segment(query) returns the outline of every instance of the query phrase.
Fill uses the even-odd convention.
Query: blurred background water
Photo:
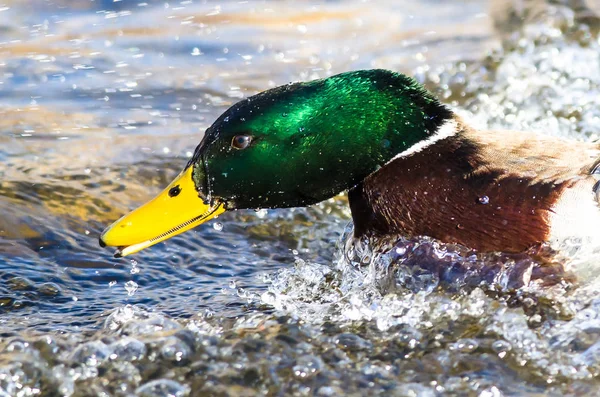
[[[464,280],[449,280],[444,288],[434,272],[401,266],[390,274],[389,257],[374,256],[367,250],[348,256],[349,213],[343,196],[307,209],[236,212],[126,259],[115,259],[97,243],[102,228],[155,195],[186,163],[205,130],[222,111],[243,97],[291,81],[314,79],[349,70],[379,67],[411,74],[477,125],[527,129],[584,140],[598,139],[600,79],[599,5],[595,0],[343,1],[222,1],[36,0],[25,2],[0,0],[0,395],[122,395],[162,396],[177,395],[438,395],[443,393],[480,396],[594,394],[600,384],[600,302],[593,294],[598,284],[591,278],[577,288],[558,286],[514,303],[478,288],[462,288]],[[400,255],[426,252],[454,263],[463,261],[459,254],[426,240],[407,241]]]

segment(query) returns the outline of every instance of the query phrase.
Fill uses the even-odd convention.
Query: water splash
[[[125,283],[124,288],[126,289],[128,296],[133,296],[137,291],[139,287],[137,283],[135,281],[131,280]]]
[[[354,238],[351,223],[346,229],[338,245],[337,256],[334,267],[308,262],[297,257],[294,268],[281,270],[269,280],[271,284],[269,291],[262,295],[262,300],[278,309],[291,312],[307,321],[324,321],[337,312],[337,320],[344,321],[380,318],[386,329],[395,324],[386,317],[401,319],[399,308],[405,305],[407,299],[426,299],[427,295],[443,293],[487,295],[516,304],[526,303],[532,307],[539,304],[538,293],[546,294],[550,291],[567,291],[570,287],[568,275],[560,265],[539,264],[535,259],[526,254],[513,255],[500,253],[480,254],[459,245],[443,244],[427,237],[382,239]]]

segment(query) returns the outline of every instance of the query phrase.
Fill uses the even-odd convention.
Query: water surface
[[[353,69],[383,67],[413,75],[477,125],[528,129],[587,141],[598,137],[600,45],[594,9],[540,4],[511,10],[504,2],[393,1],[295,2],[290,1],[146,2],[124,1],[63,1],[5,2],[0,4],[0,389],[7,395],[256,395],[358,395],[365,394],[406,395],[469,394],[481,396],[590,393],[598,388],[600,302],[594,298],[594,281],[575,287],[558,286],[548,290],[517,290],[518,302],[481,288],[465,288],[458,279],[441,280],[426,269],[389,267],[390,256],[375,257],[367,250],[349,258],[344,233],[350,218],[344,196],[307,209],[234,212],[127,259],[116,259],[96,242],[103,227],[156,194],[184,166],[205,130],[226,107],[251,94],[286,82],[318,78]],[[428,252],[455,263],[466,260],[458,253],[422,240],[403,242],[401,255]]]

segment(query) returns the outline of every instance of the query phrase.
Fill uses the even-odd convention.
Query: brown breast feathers
[[[357,237],[367,233],[378,235],[428,235],[444,242],[457,243],[482,251],[520,252],[547,240],[549,233],[549,216],[561,193],[587,174],[598,157],[597,147],[590,144],[569,142],[568,150],[564,150],[565,141],[535,134],[506,131],[475,132],[461,123],[460,133],[406,157],[397,158],[370,176],[348,193]]]

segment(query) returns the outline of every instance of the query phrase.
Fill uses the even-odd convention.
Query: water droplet
[[[299,252],[298,251],[294,249],[293,251],[292,249],[292,254],[295,255],[295,256],[299,254]]]
[[[133,281],[129,281],[125,283],[125,286],[124,286],[128,293],[128,296],[132,296],[135,294],[139,287],[137,283]]]
[[[276,294],[270,291],[269,291],[262,294],[261,297],[262,302],[271,305],[275,305],[277,298]]]
[[[140,272],[140,270],[137,266],[138,262],[136,260],[132,259],[130,262],[132,266],[131,271],[130,269],[130,274],[136,274]]]
[[[213,225],[213,228],[218,231],[222,231],[223,229],[223,224],[219,222],[215,222]]]
[[[109,288],[110,288],[116,285],[117,283],[117,281],[113,281],[115,280],[109,282]]]
[[[479,197],[478,200],[479,203],[485,205],[489,204],[490,200],[489,197],[484,195],[484,196]]]
[[[230,282],[229,280],[229,288],[234,289],[236,288],[236,282],[235,280],[231,280]]]
[[[268,212],[266,209],[257,209],[256,212],[257,217],[261,219],[263,219],[267,216]]]
[[[272,282],[272,278],[271,274],[267,273],[263,273],[262,276],[262,281],[265,283],[270,283]]]

